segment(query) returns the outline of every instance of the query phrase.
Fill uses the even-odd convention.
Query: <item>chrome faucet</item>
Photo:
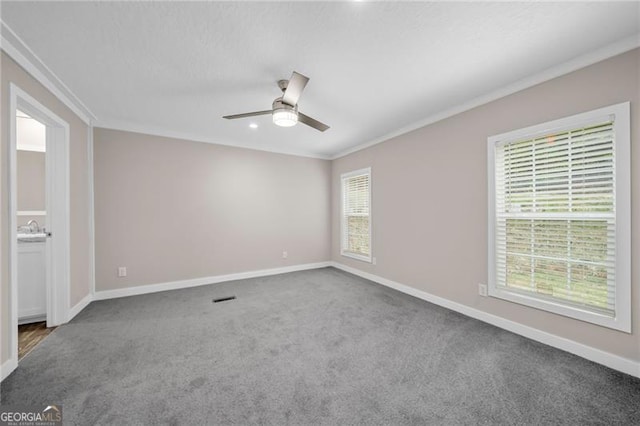
[[[27,225],[29,228],[31,233],[35,233],[39,232],[40,228],[38,223],[37,221],[32,219],[27,224]]]

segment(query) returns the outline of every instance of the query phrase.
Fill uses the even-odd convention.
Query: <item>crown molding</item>
[[[84,122],[89,126],[96,118],[89,108],[84,104],[27,45],[5,22],[0,20],[0,48],[28,73],[52,93]]]
[[[314,154],[302,151],[266,149],[230,141],[221,141],[205,138],[201,136],[185,132],[175,131],[151,125],[138,124],[119,120],[99,120],[91,111],[55,74],[4,21],[0,20],[1,28],[0,48],[28,73],[52,93],[90,127],[94,126],[108,129],[132,132],[184,140],[228,146],[302,157],[330,160],[332,156],[326,155]]]
[[[239,143],[234,141],[223,141],[210,139],[191,133],[178,131],[174,131],[157,126],[149,125],[143,125],[120,120],[106,119],[101,119],[100,121],[92,123],[95,128],[103,128],[109,130],[123,131],[161,137],[190,141],[192,142],[205,143],[266,152],[325,160],[332,160],[330,155],[312,154],[307,152],[291,150],[282,150],[272,149]]]
[[[440,112],[369,141],[340,152],[330,158],[334,160],[378,144],[426,126],[448,118],[515,93],[602,61],[640,47],[640,32],[635,35],[618,41],[604,47],[582,55],[533,75],[471,100]]]
[[[640,47],[640,33],[621,40],[558,65],[456,106],[445,110],[371,140],[331,155],[312,154],[298,151],[276,150],[258,148],[235,142],[215,141],[188,133],[168,130],[153,126],[136,124],[114,120],[102,120],[98,123],[95,115],[82,102],[17,35],[4,21],[0,20],[1,26],[0,48],[5,52],[31,75],[51,92],[89,126],[94,125],[104,128],[200,142],[305,157],[329,160],[337,159],[378,144],[461,113],[561,76]]]

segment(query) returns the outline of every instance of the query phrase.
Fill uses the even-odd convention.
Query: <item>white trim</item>
[[[39,314],[41,315],[37,315],[21,317],[18,321],[18,325],[28,324],[29,323],[46,321],[46,314]]]
[[[371,255],[367,256],[356,253],[350,252],[342,249],[340,254],[345,257],[349,257],[350,258],[368,263],[372,263],[372,257]]]
[[[631,204],[632,200],[631,187],[632,183],[631,170],[631,132],[630,101],[610,107],[615,111],[614,131],[615,137],[615,179],[616,229],[616,319],[626,332],[631,333],[632,312],[631,291],[632,276],[631,274],[632,264],[631,233],[632,229],[631,214],[632,209]]]
[[[625,102],[589,111],[488,137],[487,143],[488,203],[488,292],[489,296],[502,299],[613,329],[631,333],[631,212],[630,113],[630,102]],[[579,126],[583,123],[594,123],[600,120],[607,120],[614,116],[615,190],[616,231],[615,236],[616,245],[615,294],[615,317],[605,315],[565,304],[560,300],[547,300],[537,297],[533,294],[527,295],[515,292],[497,285],[496,255],[495,147],[507,142],[531,138]]]
[[[341,179],[343,179],[366,174],[371,174],[371,167],[367,167],[347,172],[341,174]]]
[[[329,160],[333,158],[329,155],[325,155],[293,150],[285,150],[273,149],[254,144],[220,140],[214,140],[194,134],[186,132],[169,130],[158,126],[132,123],[121,120],[102,119],[94,123],[94,127],[110,130],[115,130],[176,139],[227,146],[238,148],[302,157]]]
[[[16,212],[16,216],[46,216],[46,211],[42,210],[34,211],[23,210],[25,211],[18,211]]]
[[[237,280],[261,277],[299,271],[322,268],[331,266],[331,262],[322,262],[296,265],[284,267],[251,271],[199,278],[145,285],[118,289],[97,291],[94,296],[94,300],[103,300],[124,297],[147,294],[170,290],[174,290],[218,283]]]
[[[640,34],[634,35],[552,67],[499,89],[450,108],[366,142],[331,155],[325,155],[299,152],[264,149],[246,145],[239,145],[232,142],[212,141],[202,137],[182,132],[171,131],[154,126],[136,124],[110,119],[97,121],[96,117],[91,111],[47,66],[17,35],[5,22],[0,20],[1,26],[0,48],[5,52],[31,75],[50,91],[88,125],[95,124],[99,127],[145,134],[237,147],[298,156],[330,160],[337,159],[407,133],[531,87],[634,49],[640,46]]]
[[[70,321],[93,301],[93,296],[90,294],[88,294],[74,306],[69,310],[69,312],[67,322]]]
[[[47,183],[46,206],[49,213],[48,228],[54,232],[54,238],[48,238],[46,242],[47,260],[46,286],[47,290],[47,326],[63,324],[68,317],[70,284],[70,202],[69,157],[70,131],[68,123],[56,115],[34,98],[11,82],[9,88],[9,209],[9,269],[10,282],[9,287],[10,309],[9,349],[10,359],[18,359],[18,333],[17,232],[16,216],[17,208],[17,150],[15,114],[18,108],[46,125],[47,148],[46,167]]]
[[[0,366],[0,381],[2,381],[7,377],[16,369],[18,365],[17,360],[16,358],[10,358],[1,365]]]
[[[340,152],[330,157],[330,159],[337,159],[378,144],[426,126],[459,114],[472,109],[534,86],[605,60],[632,50],[640,46],[640,33],[633,36],[620,40],[609,45],[550,68],[538,73],[520,80],[496,90],[430,116],[426,118],[376,138]]]
[[[96,118],[94,114],[81,101],[26,44],[20,38],[6,23],[0,20],[1,30],[0,48],[5,52],[34,78],[53,94],[82,120],[88,125]]]
[[[494,315],[414,288],[382,277],[353,268],[337,262],[332,261],[331,266],[418,298],[506,330],[565,351],[630,375],[640,378],[640,362],[626,358],[565,338]]]
[[[98,291],[93,295],[89,294],[68,311],[68,321],[70,321],[93,301],[147,294],[170,290],[175,290],[192,287],[237,280],[261,277],[299,271],[323,268],[332,266],[334,262],[327,261],[321,262],[288,266],[284,267],[244,272],[193,279],[138,286],[112,290]],[[17,338],[16,340],[16,351],[15,356],[11,357],[0,367],[1,381],[17,368]],[[15,328],[17,332],[17,323]]]
[[[89,224],[89,248],[90,252],[89,259],[89,293],[92,297],[95,293],[95,216],[94,185],[94,129],[92,124],[88,128],[88,145],[87,149],[88,153],[88,174],[89,184],[88,188],[89,192],[88,202]]]
[[[18,254],[16,221],[17,203],[17,142],[16,135],[17,129],[16,120],[17,100],[10,85],[9,110],[9,150],[8,154],[9,174],[9,180],[8,184],[9,190],[9,286],[9,297],[10,301],[9,314],[9,322],[10,326],[8,343],[9,347],[9,361],[14,360],[17,368],[18,354],[18,339],[17,332],[18,322],[17,273],[18,265],[17,258]]]
[[[344,271],[426,301],[498,327],[533,340],[546,344],[630,375],[640,378],[640,362],[632,360],[527,326],[476,309],[373,274],[362,271],[334,261],[329,261],[309,264],[217,276],[120,289],[97,292],[93,300],[101,300],[145,294],[223,282],[285,273],[297,271],[322,268],[331,266]],[[13,359],[8,359],[0,368],[2,381],[17,367],[17,362]],[[71,313],[75,316],[91,302],[92,298],[88,295],[72,309]]]
[[[617,104],[603,107],[593,110],[585,111],[575,114],[557,119],[491,136],[488,138],[493,144],[497,145],[504,144],[517,139],[534,139],[552,133],[559,133],[566,130],[571,130],[600,120],[604,121],[610,119],[613,114],[614,118],[614,123],[619,124],[623,122],[629,123],[628,118],[625,122],[624,114],[628,115],[630,102],[624,102]]]
[[[8,371],[13,371],[15,368],[15,366],[11,366],[6,364],[14,360],[11,351],[9,351],[8,354],[9,359],[4,363],[0,364],[0,382],[9,374]],[[2,348],[4,344],[4,337],[0,331],[0,363],[2,356]],[[5,173],[0,173],[0,187],[4,188],[6,184],[4,177]],[[0,225],[0,241],[4,241],[5,236],[4,227]],[[0,306],[0,322],[4,321],[4,314],[2,306]],[[2,158],[6,151],[5,149],[0,149],[0,163],[2,162]],[[0,242],[0,263],[3,258],[2,244]],[[9,312],[9,323],[11,327],[11,312]],[[0,285],[2,285],[2,281],[0,278]],[[11,349],[10,342],[9,343],[9,349]],[[0,402],[1,400],[1,394],[0,396]],[[2,327],[1,323],[0,327]]]
[[[0,20],[1,28],[0,48],[33,77],[51,92],[83,121],[90,127],[97,127],[163,137],[228,146],[302,157],[330,160],[332,156],[292,150],[280,150],[266,148],[245,143],[241,144],[230,141],[213,140],[197,135],[186,132],[174,131],[157,126],[133,123],[122,120],[112,119],[98,120],[88,107],[78,98],[19,37],[6,23]]]
[[[39,109],[30,114],[35,118],[40,114],[46,114],[40,118],[44,121],[50,120],[47,124],[46,183],[47,187],[46,194],[47,228],[54,237],[46,239],[47,271],[47,289],[48,293],[47,322],[48,327],[60,325],[67,321],[70,302],[70,278],[71,274],[70,235],[71,230],[70,219],[70,128],[69,124],[40,105],[27,101],[31,105]]]
[[[373,253],[372,228],[372,175],[371,166],[348,172],[342,173],[340,179],[341,194],[340,199],[340,254],[343,256],[352,258],[363,262],[372,263]],[[369,240],[369,256],[349,251],[345,249],[345,245],[344,200],[344,181],[349,178],[362,175],[368,175],[369,184],[368,188],[369,204],[369,220],[368,224]]]
[[[24,143],[22,143],[16,148],[20,151],[39,152],[44,153],[47,149],[43,146],[37,145],[32,145]]]
[[[37,307],[36,308],[26,309],[25,309],[20,313],[23,314],[19,317],[18,324],[24,323],[24,320],[30,320],[34,318],[45,318],[46,320],[46,315],[42,313],[42,309]]]

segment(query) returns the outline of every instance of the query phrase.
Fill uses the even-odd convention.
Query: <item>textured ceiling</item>
[[[314,156],[331,156],[370,141],[569,60],[639,33],[640,3],[584,2],[553,3],[281,2],[185,2],[1,2],[1,18],[97,117],[96,126],[142,130],[152,133],[179,135],[198,140]],[[275,81],[289,77],[293,69],[312,78],[299,103],[300,111],[332,126],[324,134],[300,124],[290,129],[272,126],[269,115],[244,120],[226,121],[221,115],[268,109],[280,92]],[[248,128],[251,121],[260,125],[257,129]]]

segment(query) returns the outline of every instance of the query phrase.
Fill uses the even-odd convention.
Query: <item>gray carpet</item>
[[[640,380],[370,282],[332,268],[321,269],[92,303],[70,323],[60,327],[20,362],[19,368],[1,384],[2,404],[63,404],[66,424],[271,424],[275,425],[346,424],[625,424],[640,424]],[[238,299],[214,304],[212,299],[232,294]]]

